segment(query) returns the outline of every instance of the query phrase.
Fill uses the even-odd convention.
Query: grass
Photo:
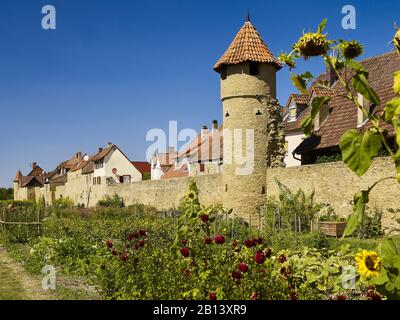
[[[13,271],[7,264],[5,261],[0,260],[0,300],[22,300],[26,298],[23,287],[21,283],[17,278],[15,273]]]

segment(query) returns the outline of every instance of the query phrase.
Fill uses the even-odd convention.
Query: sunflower
[[[400,53],[400,29],[398,29],[393,40],[395,46],[398,53]]]
[[[329,46],[330,42],[326,39],[327,35],[322,34],[318,33],[307,33],[303,35],[293,47],[293,49],[299,53],[299,54],[305,58],[324,55],[329,50]]]
[[[195,200],[197,196],[195,192],[193,191],[189,191],[187,195],[187,196],[189,200],[193,201]]]
[[[362,277],[369,279],[369,278],[378,276],[381,269],[381,259],[376,252],[372,251],[363,250],[363,251],[357,254],[355,258],[358,271]]]

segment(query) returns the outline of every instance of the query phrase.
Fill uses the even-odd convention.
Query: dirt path
[[[0,300],[53,300],[57,298],[50,292],[43,289],[42,286],[40,277],[33,276],[29,275],[21,265],[15,262],[8,256],[6,250],[0,246]]]

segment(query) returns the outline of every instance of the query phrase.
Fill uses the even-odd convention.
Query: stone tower
[[[224,192],[223,199],[224,208],[232,208],[235,215],[248,219],[252,217],[256,218],[261,207],[265,204],[266,196],[266,182],[267,168],[271,166],[282,166],[284,157],[284,137],[281,114],[281,108],[276,100],[276,73],[281,67],[281,63],[272,54],[248,18],[229,47],[213,68],[221,76],[221,98],[223,105],[223,167],[222,171]],[[251,222],[257,222],[254,218]]]
[[[14,195],[14,200],[19,200],[19,193],[20,183],[22,178],[22,174],[20,170],[18,170],[15,177],[13,181]]]

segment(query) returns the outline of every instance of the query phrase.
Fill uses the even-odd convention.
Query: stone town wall
[[[267,190],[268,196],[277,196],[279,191],[278,187],[275,181],[275,178],[295,192],[301,187],[307,194],[315,190],[316,201],[330,203],[334,208],[337,214],[345,216],[349,215],[352,211],[351,201],[355,193],[361,190],[365,190],[380,179],[391,176],[395,174],[393,162],[390,158],[377,158],[364,176],[358,177],[342,162],[327,163],[285,168],[279,168],[269,169],[267,173]],[[389,208],[400,209],[400,185],[395,179],[386,180],[376,186],[370,194],[370,208],[379,208],[384,210],[383,223],[387,226],[391,225],[396,215],[390,213],[385,210]],[[398,213],[396,218],[400,218]]]

